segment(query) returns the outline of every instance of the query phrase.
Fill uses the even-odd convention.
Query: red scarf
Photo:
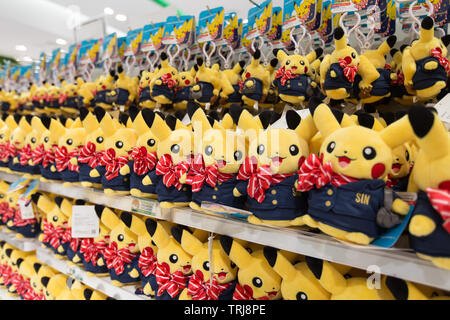
[[[280,81],[282,86],[284,86],[286,84],[287,80],[292,79],[298,76],[297,74],[291,74],[293,73],[289,70],[286,70],[284,66],[280,68],[279,68],[276,73],[275,78],[281,78]]]
[[[0,217],[3,218],[3,216],[7,211],[9,208],[9,203],[5,201],[1,202],[0,203]]]
[[[386,182],[386,186],[389,188],[393,188],[395,185],[399,183],[399,179],[395,178],[392,178],[391,174],[388,174]]]
[[[343,67],[343,71],[345,76],[348,80],[348,81],[353,83],[358,70],[358,65],[354,66],[349,66],[349,65],[352,61],[353,60],[349,57],[347,57],[343,59],[339,59],[339,64],[342,69]]]
[[[45,150],[45,148],[43,144],[41,144],[34,150],[32,154],[33,164],[36,165],[42,162],[42,166],[45,168],[51,163],[55,163],[55,154],[53,150],[53,146],[51,149]]]
[[[16,213],[16,209],[12,207],[9,207],[4,211],[2,221],[3,223],[7,223],[9,220],[14,219]]]
[[[124,268],[124,264],[130,263],[138,254],[130,252],[130,246],[123,248],[119,250],[116,242],[112,242],[107,246],[105,250],[104,255],[108,269],[114,269],[117,275],[123,274]]]
[[[431,49],[431,56],[435,58],[439,61],[439,63],[445,70],[448,75],[450,72],[450,63],[447,57],[443,56],[442,53],[442,49],[439,47],[435,47],[437,48]]]
[[[13,277],[13,271],[12,269],[8,264],[3,271],[2,275],[3,285],[7,285],[11,283],[12,275]]]
[[[14,218],[13,222],[14,226],[19,227],[23,227],[28,225],[37,223],[37,220],[33,218],[31,219],[22,219],[20,209],[16,209]]]
[[[197,270],[190,278],[188,286],[188,292],[187,290],[188,295],[192,296],[192,300],[218,300],[220,294],[227,289],[232,285],[231,283],[219,284],[217,278],[213,276],[212,283],[209,281],[204,282],[204,276],[201,271]]]
[[[6,161],[10,159],[10,158],[14,158],[19,152],[20,150],[16,148],[13,144],[8,141],[5,146],[5,150],[3,155],[2,160]]]
[[[74,165],[70,163],[70,159],[78,156],[79,152],[78,148],[74,149],[69,153],[66,148],[67,147],[63,146],[61,147],[57,147],[55,151],[55,160],[56,168],[58,172],[65,171],[63,170],[67,169],[71,171],[79,172],[79,167],[78,165]]]
[[[232,174],[228,174],[219,172],[217,164],[211,165],[205,168],[204,160],[202,154],[198,154],[191,163],[189,173],[187,178],[186,183],[192,186],[192,192],[197,192],[201,190],[205,182],[209,184],[211,187],[215,187],[219,181],[219,183],[224,182],[233,178],[235,176]]]
[[[6,151],[6,143],[0,143],[0,159],[3,159]]]
[[[19,274],[17,274],[12,280],[12,286],[13,284],[16,289],[16,292],[20,295],[22,296],[24,294],[31,288],[30,280],[29,279],[25,279]]]
[[[273,184],[277,184],[293,174],[272,174],[272,171],[268,165],[258,167],[257,162],[257,158],[254,156],[250,157],[247,157],[244,162],[239,171],[237,179],[242,180],[249,180],[247,187],[248,195],[256,200],[260,203],[264,202],[265,197],[265,193],[268,188]]]
[[[138,261],[138,265],[140,269],[142,274],[146,277],[150,276],[148,275],[154,274],[157,267],[157,260],[152,248],[151,247],[147,247],[143,249],[141,253]]]
[[[401,70],[397,70],[396,75],[397,75],[395,80],[391,81],[391,85],[395,85],[402,86],[404,83],[404,75],[402,71]]]
[[[42,242],[46,243],[50,243],[50,245],[56,249],[61,244],[62,238],[65,232],[65,230],[62,226],[58,226],[56,227],[51,223],[50,223],[46,220],[44,220],[44,236],[42,240]]]
[[[65,228],[65,230],[62,236],[62,243],[65,243],[70,242],[69,247],[75,252],[77,252],[81,241],[80,238],[72,238],[71,232],[71,228]]]
[[[163,75],[162,74],[161,79],[163,84],[168,86],[169,90],[170,89],[176,86],[177,83],[176,82],[172,77],[172,74],[170,73],[168,73]]]
[[[87,142],[80,150],[80,152],[78,156],[78,161],[81,163],[88,163],[88,165],[92,168],[98,167],[96,166],[100,164],[101,159],[103,155],[103,151],[96,152],[96,146],[95,144],[91,142]]]
[[[450,234],[450,194],[449,190],[432,188],[427,188],[426,191],[432,206],[441,216],[443,220],[443,228]]]
[[[105,166],[106,171],[105,176],[108,181],[109,181],[118,176],[119,175],[119,171],[122,167],[128,163],[128,156],[122,156],[116,157],[116,153],[114,149],[112,147],[105,152],[104,152],[100,162],[101,165]]]
[[[182,190],[182,185],[179,180],[183,174],[187,173],[189,168],[189,163],[185,161],[173,166],[172,157],[168,154],[164,154],[159,160],[156,166],[156,175],[163,175],[163,181],[164,185],[168,188],[174,186],[178,190]]]
[[[145,146],[139,147],[134,147],[130,155],[131,159],[133,159],[134,163],[133,170],[137,175],[142,175],[146,174],[154,168],[157,162],[157,157],[156,152],[148,152]]]
[[[18,273],[17,271],[13,271],[12,267],[11,269],[7,271],[7,276],[5,280],[4,278],[4,285],[8,286],[12,284],[13,279],[18,275]]]
[[[95,267],[99,258],[100,257],[98,256],[103,254],[107,246],[107,241],[103,240],[96,242],[95,243],[94,238],[86,238],[81,241],[81,244],[80,251],[84,256],[86,262],[92,262],[92,263]]]
[[[19,153],[20,159],[20,165],[24,166],[27,165],[28,165],[29,160],[33,159],[32,158],[32,151],[31,146],[32,145],[28,144],[21,149]]]
[[[170,273],[170,268],[167,263],[163,262],[162,264],[158,264],[155,274],[157,283],[159,287],[158,290],[157,295],[160,296],[166,291],[167,291],[169,295],[173,298],[186,287],[186,282],[188,277],[186,276],[179,270],[173,273]]]
[[[320,158],[315,154],[311,154],[303,163],[300,167],[299,172],[298,186],[297,189],[298,191],[305,192],[310,190],[314,188],[320,189],[325,185],[329,183],[333,184],[336,187],[352,182],[358,181],[359,180],[351,177],[336,173],[333,170],[331,162],[323,163],[323,153]]]
[[[253,298],[253,291],[251,287],[247,285],[241,286],[240,284],[236,284],[235,291],[234,291],[232,300],[268,300],[270,299],[266,296],[257,299]]]

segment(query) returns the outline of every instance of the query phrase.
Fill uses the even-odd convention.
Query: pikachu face
[[[242,80],[244,81],[250,78],[265,79],[270,77],[269,71],[260,63],[260,60],[261,54],[259,50],[256,50],[253,56],[252,61],[245,69],[242,75]]]
[[[300,75],[303,74],[307,74],[310,69],[311,69],[310,64],[307,58],[298,54],[288,55],[282,50],[277,51],[277,56],[278,60],[281,62],[281,67],[284,67],[286,71],[290,71],[292,74],[296,74]]]
[[[270,300],[276,300],[281,298],[281,278],[270,266],[265,259],[262,250],[257,250],[251,254],[240,244],[238,242],[227,236],[222,236],[220,239],[221,246],[235,264],[236,263],[239,268],[238,273],[238,281],[241,286],[251,291],[254,299],[266,297]]]
[[[71,205],[67,200],[61,197],[55,197],[54,201],[46,195],[38,192],[32,195],[32,199],[38,208],[46,214],[47,221],[55,226],[62,226],[60,227],[66,226],[68,221],[68,217],[64,214],[60,207],[64,206],[66,207]]]
[[[149,109],[144,109],[140,112],[139,112],[133,122],[133,126],[137,133],[138,133],[138,137],[136,145],[139,146],[145,146],[148,153],[156,152],[158,147],[159,139],[157,135],[153,133],[152,128],[154,121],[155,117],[158,117],[161,121],[160,114],[156,113]]]
[[[104,112],[98,112],[100,110],[105,111],[102,109],[97,109],[96,113],[94,114],[90,112],[85,108],[80,108],[80,118],[82,122],[83,126],[86,131],[86,141],[89,142],[94,143],[96,147],[96,151],[104,150],[105,135],[101,128],[100,123],[104,116]]]
[[[397,147],[392,150],[393,158],[393,162],[390,173],[391,177],[396,178],[401,178],[407,176],[409,172],[412,159],[411,158],[411,152],[408,144],[404,144]]]
[[[13,116],[6,116],[8,117],[4,120],[4,124],[0,129],[0,143],[5,143],[9,141],[10,139],[11,132],[17,127],[17,124]]]
[[[45,149],[48,150],[52,148],[53,146],[57,146],[59,142],[60,137],[64,134],[66,130],[62,124],[56,119],[52,118],[51,117],[50,122],[48,129],[43,132],[41,136],[40,143],[41,144],[43,144]]]
[[[139,87],[141,90],[150,86],[150,82],[151,82],[155,74],[154,72],[149,72],[144,70],[141,75],[141,77],[139,83]]]
[[[170,273],[174,273],[180,270],[185,275],[190,275],[192,272],[192,256],[185,251],[182,247],[159,222],[150,219],[145,222],[147,230],[157,247],[158,247],[157,258],[159,264],[166,263],[170,269]]]
[[[178,86],[181,87],[186,87],[194,84],[196,73],[195,69],[193,68],[189,71],[187,71],[178,73],[177,78]]]
[[[67,84],[63,87],[63,91],[62,93],[63,97],[67,98],[71,98],[76,96],[78,95],[77,86],[74,84]]]
[[[114,82],[114,72],[112,75],[111,73],[107,75],[109,76],[103,76],[105,75],[100,76],[95,82],[95,92],[98,92],[106,90],[110,90],[113,88]]]
[[[170,155],[174,164],[177,164],[186,161],[190,162],[193,155],[194,140],[192,130],[187,127],[174,117],[168,116],[166,119],[165,123],[161,123],[155,126],[154,133],[159,136],[160,141],[157,148],[157,152],[158,158],[166,154]]]
[[[61,88],[56,86],[52,86],[48,89],[48,93],[47,98],[49,101],[53,101],[58,100],[61,94]]]
[[[61,136],[58,142],[59,147],[66,147],[69,153],[75,149],[84,145],[86,141],[86,130],[82,126],[81,121],[78,117],[74,122],[69,129],[66,130],[65,134]]]
[[[42,139],[42,135],[48,131],[47,129],[42,122],[40,118],[36,117],[33,117],[31,121],[31,122],[33,129],[27,136],[26,139],[25,144],[29,144],[33,150],[39,145]],[[46,119],[47,123],[49,123],[51,119],[47,118]]]
[[[10,137],[10,141],[15,147],[20,149],[24,147],[26,143],[26,138],[28,134],[32,131],[31,122],[31,116],[26,115],[28,116],[23,116],[20,120],[17,127],[11,132]]]
[[[172,227],[172,236],[179,242],[185,251],[192,255],[192,269],[194,273],[199,272],[203,273],[203,281],[209,281],[211,271],[219,283],[228,283],[236,279],[237,267],[229,258],[221,246],[219,240],[213,240],[212,259],[212,266],[210,262],[208,243],[203,243],[188,231],[179,227]]]

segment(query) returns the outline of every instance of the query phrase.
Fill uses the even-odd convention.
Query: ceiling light
[[[18,51],[23,51],[21,52],[27,51],[27,48],[23,45],[16,45],[15,49]]]
[[[123,22],[127,20],[127,16],[122,14],[118,14],[115,16],[116,20]]]
[[[107,15],[112,15],[114,14],[114,10],[108,7],[104,8],[104,14]]]
[[[67,44],[67,41],[65,39],[59,38],[57,40],[56,38],[56,42],[58,45],[62,45],[63,46]]]

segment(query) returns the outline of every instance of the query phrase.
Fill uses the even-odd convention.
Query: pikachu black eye
[[[205,149],[205,153],[207,156],[211,156],[213,152],[213,147],[209,145],[208,146],[207,145]]]
[[[209,261],[205,261],[203,264],[203,269],[207,271],[211,270],[210,269],[210,266]]]
[[[352,52],[351,57],[354,59],[356,59],[356,53],[354,52]]]
[[[98,143],[103,143],[104,139],[104,138],[100,136],[99,137],[98,136],[96,140],[97,142]]]
[[[304,292],[300,291],[301,292],[298,292],[296,296],[296,300],[308,300],[308,298],[306,294]]]
[[[171,152],[175,154],[176,154],[180,152],[180,146],[177,144],[175,144],[171,146]]]
[[[148,77],[146,77],[147,82],[149,80],[151,79]]]
[[[73,144],[73,140],[71,139],[69,139],[66,141],[67,145],[72,145]]]
[[[155,145],[156,141],[153,139],[148,139],[147,141],[147,145],[151,147],[152,147]]]
[[[117,238],[118,240],[118,241],[122,242],[124,240],[124,236],[121,234],[119,234]]]
[[[237,161],[241,160],[243,156],[243,153],[240,151],[238,150],[234,152],[234,160]]]
[[[173,255],[170,255],[169,259],[171,263],[176,263],[178,260],[178,256],[175,254],[171,254]]]
[[[374,148],[370,147],[365,147],[363,150],[363,155],[365,159],[370,160],[375,158],[376,156],[376,152]]]
[[[290,64],[290,60],[287,60],[285,64],[288,65]]]
[[[329,143],[327,147],[327,151],[328,153],[332,153],[335,148],[336,144],[333,140],[332,142]]]
[[[33,137],[31,140],[31,141],[33,144],[36,143],[36,138]]]
[[[182,80],[185,80],[187,78],[184,76],[182,76]]]
[[[261,279],[258,277],[254,277],[252,280],[253,285],[258,288],[260,288],[261,287],[263,283]]]
[[[45,137],[44,139],[44,143],[45,141],[46,143],[49,141],[49,137]]]
[[[258,146],[257,151],[258,155],[262,155],[263,154],[265,150],[265,146],[261,144],[261,145]]]
[[[0,139],[3,139],[4,137],[4,135],[2,134],[0,134]]]
[[[236,268],[236,264],[232,262],[230,262],[230,266],[232,269]]]
[[[294,156],[298,154],[299,153],[299,149],[296,145],[292,145],[289,147],[289,151],[292,156]]]
[[[58,217],[57,216],[53,216],[52,220],[55,222],[59,221],[58,220]]]
[[[410,157],[409,153],[406,149],[405,155],[406,161],[409,161]]]
[[[4,198],[4,195],[2,194],[0,194],[0,198]]]
[[[123,142],[121,141],[117,141],[115,145],[116,145],[116,147],[120,149],[121,148],[123,147]]]
[[[304,61],[300,61],[300,64],[303,65],[305,64]]]

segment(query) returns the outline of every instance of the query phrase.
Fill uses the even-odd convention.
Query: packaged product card
[[[162,48],[163,44],[162,43],[162,39],[164,34],[165,22],[160,22],[158,23],[154,23],[144,26],[143,31],[141,47],[141,51],[145,52],[152,51],[158,51]]]
[[[250,9],[248,13],[248,26],[247,39],[251,40],[257,37],[263,36],[270,30],[272,21],[272,0],[267,0]]]
[[[200,12],[198,24],[197,29],[197,41],[200,43],[210,41],[219,41],[223,38],[224,18],[224,7],[218,7],[205,10]]]
[[[142,40],[143,29],[141,27],[140,29],[132,30],[128,32],[126,37],[125,46],[124,56],[137,56],[140,50],[140,47]]]

